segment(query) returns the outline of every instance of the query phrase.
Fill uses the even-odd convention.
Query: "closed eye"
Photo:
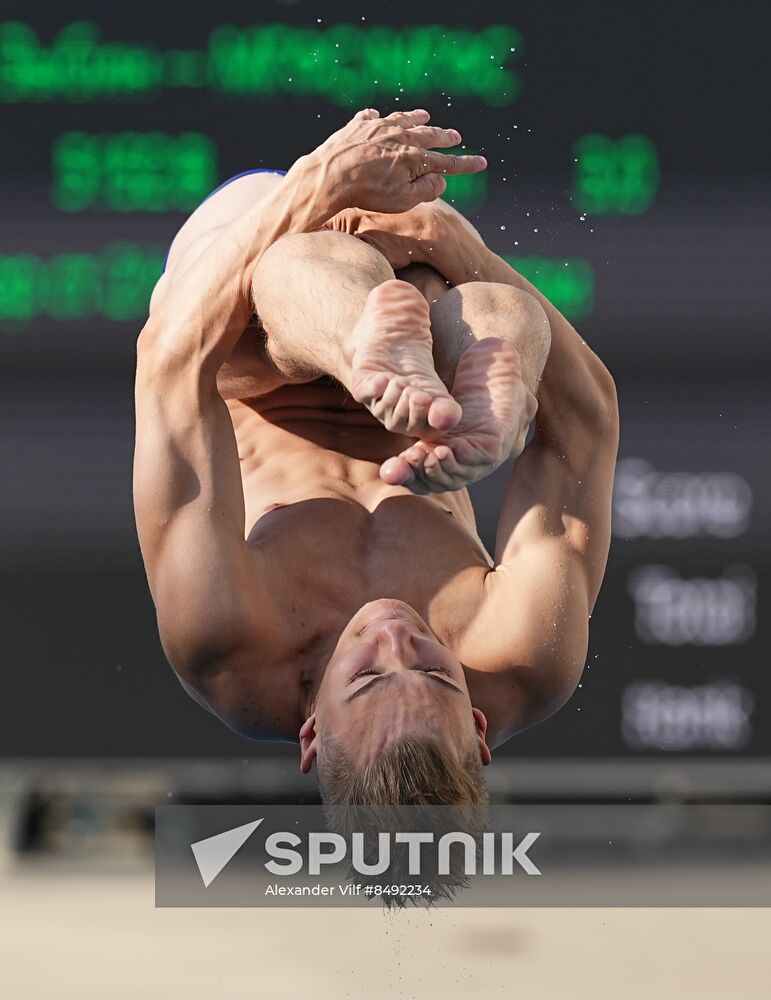
[[[356,672],[351,679],[351,681],[355,680],[360,677],[366,676],[377,675],[383,672],[373,668],[365,668]]]
[[[361,685],[351,694],[345,698],[346,704],[365,694],[379,684],[389,681],[395,676],[394,672],[385,672],[376,670],[372,668],[366,668],[356,673],[349,683],[353,682],[356,678],[361,676],[376,675],[367,684]],[[450,672],[445,668],[432,666],[427,668],[415,668],[420,672],[425,673],[430,681],[458,694],[463,694],[462,689],[452,680],[438,675],[445,674],[451,677]]]
[[[421,672],[430,673],[438,672],[448,676],[452,676],[450,671],[446,667],[435,665],[428,665],[426,666],[419,666],[412,668]],[[375,668],[364,668],[356,672],[351,679],[351,682],[360,677],[376,675],[383,673],[383,671]]]

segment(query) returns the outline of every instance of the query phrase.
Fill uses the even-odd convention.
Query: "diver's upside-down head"
[[[307,773],[316,759],[323,800],[328,804],[395,805],[457,804],[482,806],[488,799],[481,766],[490,762],[491,755],[485,739],[486,721],[482,712],[471,705],[463,667],[453,653],[440,643],[423,619],[408,604],[389,598],[366,603],[353,617],[343,631],[325,671],[313,712],[300,730],[301,769]]]

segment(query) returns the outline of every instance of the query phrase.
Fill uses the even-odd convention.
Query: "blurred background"
[[[169,243],[186,216],[220,181],[255,166],[286,168],[365,105],[388,110],[424,106],[490,161],[485,175],[451,179],[446,196],[475,223],[487,241],[554,301],[609,366],[619,386],[622,426],[610,565],[594,615],[586,671],[574,698],[557,716],[499,749],[488,779],[496,801],[581,799],[650,802],[672,800],[768,801],[771,796],[771,639],[767,614],[771,549],[769,460],[771,145],[763,87],[767,28],[761,4],[456,3],[346,2],[97,3],[4,2],[0,18],[0,371],[0,581],[1,599],[0,852],[9,869],[55,859],[148,870],[154,805],[167,801],[316,801],[315,780],[297,774],[296,749],[242,741],[184,695],[162,655],[135,534],[131,506],[134,344]],[[473,492],[482,536],[491,541],[506,469]]]

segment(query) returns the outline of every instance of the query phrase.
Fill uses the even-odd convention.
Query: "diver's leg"
[[[285,236],[270,247],[256,265],[252,286],[255,311],[263,331],[267,353],[276,369],[287,381],[307,381],[328,374],[343,384],[355,399],[364,404],[389,430],[417,437],[451,429],[459,420],[462,412],[435,371],[428,302],[412,284],[394,279],[390,265],[380,253],[366,243],[348,235],[331,231]]]
[[[431,305],[431,322],[435,343],[435,358],[438,372],[452,386],[459,363],[468,349],[478,342],[491,338],[500,339],[515,349],[519,357],[522,381],[530,393],[536,396],[539,381],[549,352],[551,336],[549,324],[543,309],[532,295],[513,286],[490,282],[471,282],[453,288]]]
[[[160,305],[178,271],[183,270],[217,238],[226,226],[279,187],[284,182],[283,171],[256,169],[229,179],[205,199],[190,215],[174,237],[168,252],[163,271],[155,287],[150,302],[151,313]],[[229,359],[219,371],[217,382],[220,393],[225,400],[252,398],[266,393],[284,384],[287,380],[273,366],[265,350],[264,340],[256,322],[251,322],[236,345]]]
[[[431,318],[436,369],[463,408],[462,419],[444,439],[418,442],[382,466],[381,474],[388,483],[405,485],[416,493],[439,492],[461,488],[489,474],[509,457],[516,457],[524,447],[527,431],[537,408],[536,391],[550,348],[550,328],[543,309],[533,296],[514,287],[496,283],[474,282],[455,287],[432,303]]]

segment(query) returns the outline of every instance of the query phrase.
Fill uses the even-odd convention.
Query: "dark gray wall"
[[[761,52],[767,38],[757,5],[655,4],[529,4],[507,5],[504,15],[523,33],[522,96],[510,107],[488,108],[471,99],[421,98],[438,122],[455,125],[490,159],[490,198],[474,219],[493,248],[507,254],[586,257],[596,272],[595,308],[579,328],[617,376],[622,406],[622,459],[647,461],[651,469],[627,464],[608,575],[593,621],[589,668],[575,697],[557,717],[508,746],[516,754],[771,753],[768,608],[769,559],[769,248],[771,139],[762,107]],[[43,319],[0,325],[0,616],[0,755],[246,755],[256,751],[183,696],[160,651],[134,534],[130,501],[133,345],[139,324],[96,320],[68,322]],[[0,165],[0,254],[98,250],[107,241],[126,238],[164,249],[183,216],[57,211],[49,199],[51,141],[62,131],[201,130],[219,147],[220,180],[251,166],[286,166],[346,120],[346,110],[314,99],[269,103],[166,91],[145,102],[0,103],[3,143]],[[315,27],[317,4],[292,3],[163,5],[140,3],[6,4],[3,16],[31,23],[45,44],[67,22],[93,19],[109,40],[151,41],[163,48],[201,48],[213,24],[284,21]],[[569,200],[572,142],[589,131],[646,134],[658,147],[663,178],[655,205],[642,217],[579,219]],[[350,20],[399,25],[418,21],[477,27],[503,20],[500,4],[417,6],[395,3],[339,4],[319,12],[328,24]],[[483,534],[491,538],[503,474],[474,492]]]

